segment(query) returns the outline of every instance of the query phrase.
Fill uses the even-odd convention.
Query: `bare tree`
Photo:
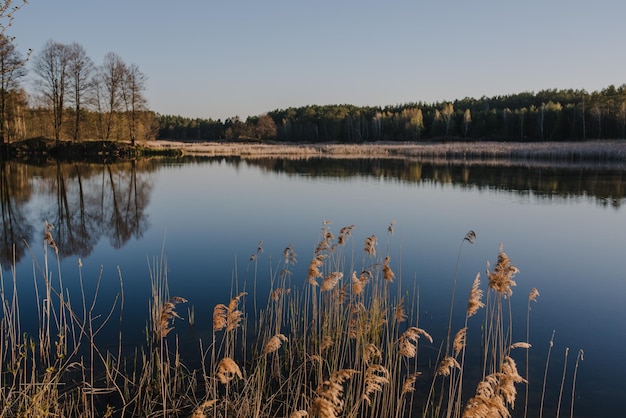
[[[0,145],[3,146],[11,140],[8,134],[9,115],[11,108],[15,101],[9,99],[17,97],[13,93],[19,89],[19,85],[18,80],[26,74],[25,66],[25,61],[16,49],[13,43],[13,39],[8,38],[2,33],[0,33]]]
[[[24,6],[28,1],[24,0],[17,2],[17,6],[12,0],[5,0],[0,2],[0,35],[4,35],[6,29],[11,26],[14,19],[14,13]]]
[[[98,85],[98,93],[100,100],[100,111],[103,112],[104,121],[103,126],[103,138],[108,140],[111,136],[115,118],[122,108],[122,90],[127,66],[119,56],[112,52],[105,54],[104,60],[99,72]]]
[[[138,119],[139,112],[145,110],[147,101],[144,96],[147,77],[139,69],[136,64],[132,64],[125,69],[121,87],[121,95],[125,110],[128,125],[129,135],[131,141],[131,145],[134,146],[137,137]]]
[[[61,43],[49,40],[40,52],[34,59],[33,70],[40,77],[36,82],[43,97],[46,105],[52,108],[53,123],[55,139],[58,142],[61,136],[63,120],[63,114],[67,92],[70,57],[70,50],[68,46]]]
[[[69,84],[68,82],[69,95],[68,100],[73,103],[75,112],[73,137],[74,141],[78,141],[80,137],[81,118],[83,110],[83,105],[86,101],[86,97],[89,93],[93,85],[92,78],[94,71],[94,65],[92,61],[88,56],[83,46],[77,43],[68,44],[69,62]]]

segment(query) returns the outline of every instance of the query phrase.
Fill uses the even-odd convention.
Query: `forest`
[[[156,115],[159,125],[158,138],[191,141],[236,140],[275,140],[285,142],[347,142],[351,143],[385,141],[497,140],[510,141],[577,141],[599,139],[626,139],[626,83],[618,87],[610,86],[599,91],[589,93],[583,90],[546,90],[491,97],[466,98],[449,102],[425,103],[419,102],[377,107],[361,107],[348,104],[300,107],[274,110],[260,116],[250,117],[243,121],[236,117],[221,121],[187,118],[179,116]]]

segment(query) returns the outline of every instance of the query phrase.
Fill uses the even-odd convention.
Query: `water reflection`
[[[312,177],[328,177],[345,178],[357,176],[369,176],[377,178],[396,179],[408,182],[431,182],[483,189],[497,189],[526,194],[531,191],[540,198],[557,196],[568,197],[576,197],[589,196],[595,198],[599,204],[612,206],[618,208],[623,203],[626,192],[626,170],[602,167],[580,166],[573,165],[559,168],[516,165],[482,165],[469,163],[429,163],[404,159],[329,159],[325,158],[283,159],[264,158],[247,160],[249,164],[258,166],[265,170]]]
[[[24,240],[31,241],[33,231],[40,231],[45,220],[54,225],[57,245],[63,258],[74,255],[87,257],[102,237],[108,238],[112,247],[118,249],[122,247],[132,238],[141,238],[150,225],[145,213],[153,186],[151,174],[167,161],[139,160],[113,164],[59,163],[43,166],[35,166],[12,162],[0,162],[0,195],[2,214],[0,261],[5,266],[21,259],[25,252]],[[521,194],[532,193],[539,198],[564,197],[593,197],[599,204],[620,208],[625,196],[626,172],[620,169],[581,167],[546,168],[542,167],[483,165],[473,164],[431,163],[401,159],[340,159],[317,158],[295,159],[262,158],[242,159],[237,157],[223,158],[187,158],[174,163],[196,163],[201,164],[225,161],[236,166],[244,162],[270,172],[317,178],[373,177],[415,183],[426,182],[484,189],[498,189]],[[29,217],[27,207],[34,207],[38,212]]]
[[[4,265],[11,265],[14,256],[18,260],[23,257],[25,250],[22,240],[31,236],[33,228],[25,218],[25,206],[31,198],[31,190],[27,167],[19,164],[13,164],[0,161],[0,201],[2,216],[2,229],[0,232],[0,262]]]
[[[25,252],[25,243],[32,240],[33,231],[40,231],[45,220],[54,226],[55,241],[62,257],[77,255],[83,257],[88,256],[102,237],[108,237],[113,248],[120,248],[132,238],[140,238],[150,225],[145,213],[153,186],[150,173],[158,167],[155,161],[142,160],[112,164],[58,163],[41,167],[3,161],[0,166],[0,187],[3,228],[1,234],[0,262],[5,266],[21,259]],[[36,208],[37,213],[29,215],[28,205]]]

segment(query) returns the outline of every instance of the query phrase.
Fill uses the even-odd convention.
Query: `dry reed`
[[[151,318],[146,328],[157,338],[149,339],[147,348],[137,351],[129,358],[119,353],[102,352],[95,344],[95,336],[112,314],[108,313],[103,324],[96,324],[92,307],[83,299],[83,315],[72,310],[61,281],[50,283],[47,259],[41,275],[46,285],[37,303],[43,328],[35,340],[22,337],[19,321],[17,299],[7,299],[1,282],[2,320],[0,354],[4,386],[0,393],[0,417],[33,416],[46,408],[58,416],[190,416],[194,418],[234,416],[345,417],[384,416],[443,416],[458,417],[509,416],[517,396],[516,385],[529,381],[519,374],[511,350],[531,348],[529,341],[512,343],[502,303],[512,296],[513,278],[518,272],[500,246],[496,267],[487,273],[489,282],[485,304],[478,273],[471,284],[464,325],[450,341],[451,351],[441,353],[432,367],[420,361],[424,344],[434,344],[431,335],[420,327],[414,301],[406,300],[407,295],[392,298],[389,291],[391,280],[403,281],[390,269],[390,256],[376,257],[376,236],[367,237],[360,256],[344,255],[344,247],[354,232],[354,225],[342,228],[337,236],[330,229],[330,222],[325,222],[307,273],[308,286],[297,292],[289,284],[290,269],[298,260],[292,245],[285,248],[283,259],[267,297],[267,307],[259,312],[253,345],[247,339],[253,330],[245,317],[244,291],[238,293],[226,304],[216,304],[213,310],[213,340],[207,347],[199,340],[201,369],[188,370],[180,354],[174,323],[177,305],[188,301],[180,297],[169,297],[165,264],[151,272],[153,291]],[[462,380],[465,370],[465,352],[471,349],[468,319],[482,308],[486,308],[482,342],[483,374],[472,397],[465,401]],[[440,392],[444,405],[432,405],[430,392],[426,402],[415,402],[417,379],[424,370],[434,379],[424,384],[435,390],[435,380],[445,382]],[[45,244],[56,252],[52,226],[46,223],[44,234]],[[583,353],[580,349],[574,371],[571,412],[573,417],[575,379]],[[75,344],[85,343],[90,355],[84,358]],[[473,244],[477,234],[470,231],[462,240]],[[98,410],[103,399],[112,399],[112,404]],[[351,275],[350,283],[340,284],[345,272]],[[533,288],[528,300],[535,301],[539,293]],[[76,388],[63,389],[63,383],[76,382]],[[260,242],[253,261],[263,254]],[[543,409],[547,365],[541,402]],[[395,222],[390,223],[388,232],[393,235]],[[97,368],[103,370],[99,375],[90,373]],[[360,275],[354,267],[362,262]],[[225,330],[220,340],[215,333]]]

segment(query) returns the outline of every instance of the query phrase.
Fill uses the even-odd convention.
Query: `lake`
[[[574,363],[579,350],[585,350],[575,381],[575,417],[616,416],[622,412],[626,389],[620,382],[626,374],[626,365],[617,358],[625,350],[626,286],[626,172],[623,168],[567,165],[559,168],[510,164],[501,165],[437,164],[405,159],[241,158],[198,158],[147,160],[115,164],[59,164],[42,167],[2,162],[1,196],[3,221],[1,258],[5,288],[15,273],[17,291],[26,301],[33,292],[33,273],[43,262],[44,222],[50,222],[61,262],[59,271],[70,294],[78,291],[80,272],[87,294],[95,292],[99,276],[98,307],[104,316],[120,290],[120,274],[125,295],[124,316],[124,345],[141,345],[149,312],[150,272],[166,261],[170,293],[189,300],[179,308],[182,317],[194,316],[193,328],[185,320],[174,323],[184,354],[191,355],[198,340],[211,335],[213,307],[241,291],[248,291],[247,304],[265,304],[287,246],[298,256],[288,281],[294,289],[306,287],[307,271],[323,227],[337,235],[343,226],[355,225],[348,245],[353,253],[362,253],[364,238],[376,235],[379,254],[390,254],[396,285],[419,302],[415,320],[434,337],[433,346],[423,354],[424,361],[436,361],[437,349],[446,335],[453,280],[456,274],[455,308],[461,315],[452,326],[462,327],[462,315],[475,274],[481,273],[485,283],[487,263],[496,264],[500,244],[519,271],[510,304],[514,314],[513,341],[525,341],[528,295],[533,287],[541,293],[530,312],[530,381],[540,391],[552,333],[554,337],[548,372],[547,411],[556,408],[564,368],[567,364],[561,414],[569,415]],[[32,308],[21,302],[24,333],[37,322]],[[473,245],[463,239],[470,230],[478,235]],[[517,403],[516,415],[524,409]]]

